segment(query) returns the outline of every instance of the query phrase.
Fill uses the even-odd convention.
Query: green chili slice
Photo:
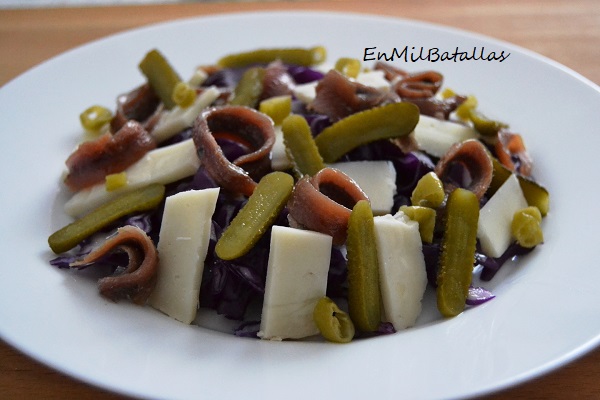
[[[471,108],[468,113],[470,119],[473,124],[474,129],[483,136],[492,137],[497,135],[499,130],[507,127],[506,124],[499,121],[489,119],[479,112]]]
[[[173,90],[172,97],[173,102],[181,108],[187,108],[195,102],[196,98],[196,90],[186,83],[182,81],[176,84]]]
[[[106,191],[113,191],[121,188],[127,185],[127,175],[126,171],[122,171],[122,172],[110,174],[105,177],[105,187]]]
[[[428,207],[420,206],[401,206],[399,210],[403,212],[412,220],[418,222],[419,226],[419,231],[422,241],[428,243],[432,243],[434,234],[436,218],[436,210]]]
[[[99,207],[88,214],[57,231],[49,237],[48,242],[51,249],[57,254],[65,252],[75,247],[83,240],[122,217],[137,212],[141,212],[151,210],[158,206],[164,197],[165,189],[164,185],[157,184],[153,184],[148,186],[129,192]]]
[[[218,66],[225,68],[231,68],[242,67],[254,64],[266,64],[280,59],[283,63],[302,66],[311,66],[319,64],[325,61],[326,57],[326,52],[325,48],[321,46],[310,48],[283,48],[261,49],[233,54],[228,55],[220,59],[217,63]]]
[[[146,77],[151,87],[161,100],[167,109],[171,109],[176,105],[172,98],[172,95],[175,87],[181,80],[177,72],[172,67],[163,55],[158,50],[150,50],[146,55],[139,65],[140,70]]]
[[[88,131],[96,133],[100,131],[104,125],[108,124],[111,120],[113,116],[111,110],[105,107],[96,105],[90,107],[83,111],[80,115],[80,121],[83,128]]]
[[[456,116],[465,121],[469,121],[471,118],[471,114],[477,107],[478,103],[476,97],[472,95],[468,95],[466,100],[456,108]]]
[[[283,121],[286,117],[290,115],[292,106],[292,99],[291,95],[282,95],[269,98],[264,100],[259,103],[259,111],[269,116],[273,121],[274,125],[281,125]]]
[[[361,64],[358,59],[352,58],[342,57],[336,61],[334,69],[338,71],[348,77],[352,78],[356,78],[360,72],[361,68]]]
[[[544,239],[541,227],[542,216],[541,213],[537,207],[530,206],[515,212],[511,225],[511,233],[518,243],[524,247],[531,248],[542,243]]]
[[[437,306],[441,314],[446,317],[452,317],[461,313],[464,309],[469,287],[471,283],[474,263],[479,214],[479,202],[474,192],[461,188],[457,188],[449,195],[446,208],[446,220],[441,252],[439,269],[437,279]]]
[[[283,136],[287,154],[292,162],[296,174],[300,177],[304,175],[312,176],[326,167],[312,136],[310,128],[305,118],[299,115],[292,114],[283,120],[282,127]]]
[[[283,172],[277,171],[266,175],[260,180],[247,202],[234,218],[218,240],[215,249],[216,253],[221,259],[228,260],[240,257],[249,251],[270,227],[285,205],[292,192],[294,181],[292,176]]]
[[[255,108],[258,103],[263,90],[263,81],[265,73],[264,68],[257,67],[253,68],[249,68],[242,76],[234,90],[233,96],[229,103],[232,105],[245,106]]]
[[[422,177],[421,177],[411,195],[411,202],[413,206],[421,206],[433,208],[437,208],[441,206],[445,198],[445,194],[443,184],[439,177],[434,172],[430,172]]]
[[[419,120],[419,110],[416,105],[406,102],[397,102],[374,108],[353,114],[324,129],[315,139],[319,151],[326,163],[331,163],[336,161],[345,154],[357,147],[377,140],[401,137],[410,134],[416,126]]]
[[[538,183],[523,176],[517,174],[517,177],[524,196],[526,198],[528,205],[537,207],[543,217],[546,216],[549,211],[550,203],[550,196],[548,190]],[[493,169],[493,174],[492,181],[488,190],[491,195],[508,179],[513,172],[500,163],[497,159],[492,157]]]
[[[343,311],[337,306],[333,300],[325,296],[318,300],[313,313],[313,319],[322,336],[328,341],[338,343],[348,343],[353,339],[355,332],[354,325],[348,314]]]
[[[372,332],[379,328],[381,314],[378,259],[374,228],[373,214],[369,202],[361,199],[353,208],[348,223],[347,247],[348,289],[348,296],[349,314],[357,329],[366,332]]]

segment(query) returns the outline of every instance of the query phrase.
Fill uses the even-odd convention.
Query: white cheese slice
[[[168,184],[193,175],[201,165],[192,138],[182,142],[150,151],[142,158],[125,170],[127,177],[127,185],[112,191],[107,191],[103,182],[75,193],[65,204],[64,209],[66,214],[72,217],[78,217],[119,196],[134,189],[154,183]]]
[[[511,226],[514,213],[528,206],[528,204],[524,196],[516,175],[512,174],[480,210],[478,225],[478,236],[483,252],[487,255],[493,257],[500,257],[512,242]]]
[[[396,171],[391,161],[353,161],[330,164],[329,166],[340,170],[353,179],[368,197],[370,201],[372,210],[375,215],[383,215],[389,213],[392,209],[396,192]]]
[[[287,155],[283,137],[283,133],[280,124],[275,127],[275,142],[271,154],[271,165],[273,170],[278,170],[280,171],[288,169],[292,167],[292,163]]]
[[[207,72],[205,71],[200,67],[198,67],[193,73],[191,77],[189,78],[188,83],[192,86],[198,87],[202,85],[206,80],[209,76]]]
[[[220,93],[216,87],[211,86],[201,92],[191,106],[184,108],[176,106],[171,109],[164,112],[161,116],[156,126],[152,131],[151,134],[159,144],[185,129],[191,127],[197,117],[203,110],[209,106],[219,97]]]
[[[308,104],[314,100],[316,96],[316,87],[318,83],[317,81],[304,84],[299,84],[294,87],[293,92],[294,96],[299,100],[305,104]]]
[[[271,241],[260,330],[258,336],[264,339],[276,340],[289,339],[298,339],[318,334],[319,330],[313,320],[313,311],[318,300],[326,295],[327,278],[331,255],[332,237],[327,235],[311,231],[279,226],[273,226],[271,234]]]
[[[390,91],[391,87],[390,82],[385,79],[385,75],[384,71],[380,70],[372,70],[368,71],[364,71],[359,73],[354,81],[367,86],[373,87],[379,90],[386,91]]]
[[[162,220],[158,245],[159,260],[156,286],[149,299],[149,304],[173,318],[184,323],[189,324],[195,319],[198,305],[201,280],[210,239],[211,225],[211,217],[214,212],[220,188],[212,188],[201,190],[192,190],[183,192],[167,197]]]
[[[454,122],[441,120],[424,115],[420,115],[419,121],[414,130],[414,137],[420,149],[436,157],[440,157],[444,155],[452,145],[466,140],[479,137],[478,133],[474,128]]]
[[[390,215],[374,217],[376,243],[378,251],[381,295],[385,319],[392,324],[397,331],[413,326],[421,312],[423,298],[427,284],[427,278],[426,269],[418,223],[409,219],[404,213],[400,212],[394,216]]]

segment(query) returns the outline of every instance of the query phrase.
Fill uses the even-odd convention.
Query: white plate
[[[0,130],[3,134],[0,181],[4,195],[0,201],[3,257],[0,269],[0,335],[6,341],[40,361],[84,381],[120,392],[146,398],[233,398],[239,396],[297,399],[318,398],[434,398],[478,395],[519,383],[565,364],[596,346],[600,337],[600,270],[597,258],[600,212],[594,204],[600,194],[595,181],[600,172],[596,159],[600,137],[595,131],[600,124],[600,95],[598,87],[565,67],[512,45],[473,34],[432,25],[380,17],[303,12],[224,15],[159,24],[113,36],[67,52],[27,72],[0,89]],[[94,103],[113,106],[115,96],[143,82],[136,65],[148,49],[159,48],[182,74],[190,73],[196,65],[210,63],[226,53],[263,47],[317,45],[327,46],[330,61],[342,56],[362,58],[367,46],[385,51],[406,46],[471,51],[474,47],[511,54],[504,62],[393,62],[398,67],[412,70],[436,69],[446,74],[445,86],[477,95],[481,106],[489,115],[509,122],[514,130],[522,133],[536,163],[536,175],[551,191],[551,212],[545,223],[546,244],[516,266],[507,265],[502,280],[491,282],[498,298],[453,319],[430,321],[406,332],[343,345],[295,342],[272,343],[240,338],[197,327],[182,325],[149,308],[107,302],[98,295],[92,278],[51,268],[47,262],[52,256],[45,241],[51,232],[66,224],[58,182],[64,161],[79,137],[78,113]]]

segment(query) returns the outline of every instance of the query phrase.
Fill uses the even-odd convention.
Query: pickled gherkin
[[[294,167],[295,172],[300,178],[304,175],[312,176],[325,167],[323,160],[312,137],[310,128],[305,118],[299,115],[292,114],[283,121],[282,128],[283,135],[286,152]]]
[[[138,212],[148,211],[158,206],[164,197],[165,189],[164,185],[154,184],[133,191],[125,194],[102,206],[52,234],[48,240],[50,248],[57,254],[70,250],[76,246],[82,241],[122,217]]]
[[[461,313],[464,309],[469,287],[471,283],[475,256],[477,234],[479,214],[479,201],[474,193],[466,189],[459,188],[451,192],[447,201],[445,227],[441,250],[440,262],[437,279],[437,308],[444,317],[452,317]]]
[[[350,316],[356,328],[364,332],[371,332],[378,329],[381,316],[379,274],[378,258],[374,228],[373,214],[369,202],[361,199],[353,208],[348,223],[347,247],[348,289],[348,303]]]
[[[139,65],[140,70],[146,77],[150,86],[158,96],[167,109],[172,109],[176,104],[173,100],[172,96],[175,87],[181,80],[180,76],[171,66],[162,54],[156,50],[149,51]]]
[[[265,71],[263,68],[257,67],[248,69],[243,75],[234,90],[233,96],[229,103],[232,105],[245,106],[255,108],[258,103],[263,90],[263,82]]]
[[[231,222],[217,242],[215,249],[217,256],[225,260],[231,260],[242,256],[248,252],[264,234],[268,230],[287,202],[292,192],[294,181],[292,176],[283,172],[276,171],[266,175],[261,179],[247,202]]]
[[[420,114],[417,106],[407,102],[398,102],[389,104],[353,114],[326,128],[316,137],[315,141],[323,158],[326,163],[332,163],[356,147],[378,140],[402,137],[411,133],[418,123]]]
[[[320,46],[309,48],[283,48],[261,49],[233,54],[222,57],[217,63],[218,66],[225,68],[232,68],[243,67],[255,64],[266,64],[280,59],[283,63],[302,66],[311,66],[319,64],[325,61],[326,55],[325,47]]]

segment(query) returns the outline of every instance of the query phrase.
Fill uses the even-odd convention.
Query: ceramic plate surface
[[[145,398],[232,398],[246,396],[268,399],[345,398],[410,399],[473,396],[514,385],[561,366],[597,346],[600,335],[600,269],[597,264],[600,209],[594,205],[600,194],[594,180],[600,173],[597,161],[600,137],[595,131],[600,124],[600,93],[597,86],[563,66],[518,47],[470,33],[417,22],[361,15],[301,12],[219,15],[149,26],[99,40],[49,60],[0,88],[0,130],[3,134],[0,180],[4,195],[0,198],[3,261],[0,270],[0,336],[18,349],[48,365],[94,385]],[[442,320],[428,310],[415,328],[393,335],[338,345],[316,342],[270,342],[239,338],[197,326],[185,326],[150,308],[106,301],[98,295],[94,279],[49,267],[48,235],[68,222],[61,209],[66,197],[58,184],[65,160],[81,134],[77,115],[91,104],[113,105],[116,96],[144,82],[136,66],[150,48],[159,48],[183,76],[200,64],[210,64],[227,53],[264,47],[319,45],[327,47],[332,62],[339,57],[371,58],[374,53],[405,49],[416,57],[419,51],[482,52],[489,57],[511,54],[504,60],[437,61],[395,59],[392,65],[411,71],[434,69],[445,74],[445,86],[478,97],[480,108],[490,117],[501,119],[523,135],[535,163],[535,176],[551,190],[551,211],[544,223],[546,243],[516,265],[509,265],[488,285],[498,297],[451,320]],[[430,300],[424,307],[435,307]]]

